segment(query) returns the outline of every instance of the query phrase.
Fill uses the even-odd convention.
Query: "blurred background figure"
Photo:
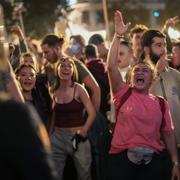
[[[66,54],[72,57],[75,56],[76,58],[84,63],[84,55],[85,41],[84,37],[83,37],[80,35],[72,35],[70,38],[69,45],[67,49],[65,51]]]
[[[91,36],[88,41],[88,44],[93,44],[97,46],[99,57],[103,59],[104,62],[106,62],[108,52],[108,48],[106,47],[104,37],[103,39],[102,35],[98,34],[95,34]]]
[[[107,66],[103,61],[102,59],[98,57],[98,51],[96,46],[92,44],[85,46],[85,64],[86,66],[90,71],[96,80],[100,87],[101,91],[101,97],[100,110],[99,110],[103,115],[106,119],[106,114],[108,110],[109,112],[110,107],[108,103],[108,99],[109,91],[110,91],[108,78],[107,71]]]
[[[51,107],[49,106],[48,105],[46,97],[45,97],[36,85],[37,73],[37,71],[33,65],[29,64],[22,64],[17,68],[16,73],[16,75],[20,85],[22,93],[26,103],[31,103],[34,107],[38,113],[41,118],[42,121],[47,128],[48,123],[48,119],[50,118]]]
[[[66,30],[69,26],[68,24],[67,13],[64,8],[60,5],[59,4],[55,12],[55,13],[57,17],[57,21],[55,23],[54,32],[57,36],[61,37],[60,36],[66,37]]]
[[[134,61],[137,61],[139,59],[142,52],[141,39],[144,32],[148,30],[148,27],[142,24],[136,24],[130,31],[130,40],[132,44],[133,53],[134,59]]]
[[[39,72],[38,62],[37,61],[36,57],[33,53],[27,52],[28,53],[23,53],[20,55],[19,62],[20,66],[22,64],[31,64],[34,68],[35,66],[36,71]]]
[[[0,130],[1,134],[0,139],[1,143],[0,154],[0,160],[1,162],[0,167],[1,171],[0,175],[0,179],[15,180],[41,180],[39,179],[48,180],[56,180],[56,173],[54,169],[54,166],[51,155],[50,145],[47,133],[39,117],[32,107],[21,103],[16,102],[13,100],[0,96],[0,116],[2,120]]]
[[[127,40],[121,39],[120,38],[120,42],[118,52],[118,59],[119,69],[121,73],[123,80],[127,82],[127,74],[129,69],[133,62],[133,52],[131,44]]]
[[[179,41],[175,43],[174,42],[172,49],[172,53],[173,57],[172,55],[172,61],[171,61],[172,63],[172,67],[179,71],[180,71],[180,41]]]

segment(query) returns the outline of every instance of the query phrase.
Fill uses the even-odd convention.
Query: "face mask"
[[[79,52],[79,46],[76,44],[72,44],[70,47],[71,50],[73,54],[78,54]]]

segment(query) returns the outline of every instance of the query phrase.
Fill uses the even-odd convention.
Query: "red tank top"
[[[75,93],[76,85],[74,87],[74,91],[73,100],[71,102],[63,104],[59,103],[56,103],[53,110],[54,112],[54,117],[55,127],[64,128],[69,128],[82,126],[85,122],[83,118],[83,113],[84,105],[80,102],[77,101],[74,97],[75,97]]]

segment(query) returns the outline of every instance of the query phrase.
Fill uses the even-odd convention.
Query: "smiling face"
[[[131,74],[131,83],[132,87],[136,89],[138,91],[140,91],[144,93],[148,93],[148,91],[152,82],[153,78],[153,74],[151,69],[148,65],[141,63],[139,63],[133,67]]]
[[[58,67],[58,75],[61,80],[71,80],[73,75],[73,71],[74,73],[73,68],[73,63],[67,59],[63,61],[63,63],[62,61]]]
[[[32,90],[35,86],[36,78],[36,73],[34,69],[30,67],[24,67],[19,71],[18,75],[18,79],[23,90],[23,91],[28,92]]]

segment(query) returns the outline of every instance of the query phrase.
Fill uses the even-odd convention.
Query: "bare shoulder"
[[[77,91],[84,91],[85,89],[85,87],[81,84],[76,82],[74,85]]]
[[[86,94],[88,94],[85,88],[82,84],[76,83],[75,82],[76,92],[79,96]]]

